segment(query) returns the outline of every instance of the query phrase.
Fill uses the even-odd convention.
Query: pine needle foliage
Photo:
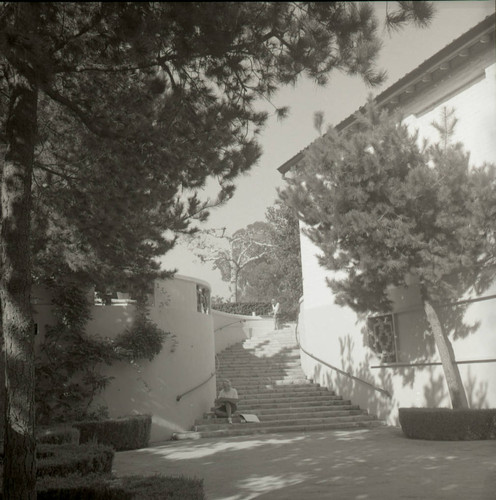
[[[411,134],[399,116],[380,109],[371,100],[363,113],[358,113],[354,125],[342,133],[331,130],[312,146],[303,164],[282,194],[283,199],[294,208],[306,225],[306,234],[321,249],[320,265],[334,272],[328,282],[338,304],[348,306],[358,312],[386,312],[391,309],[388,286],[406,286],[407,277],[417,277],[424,298],[437,304],[455,301],[475,286],[479,292],[488,285],[494,275],[494,256],[496,180],[494,164],[473,168],[469,165],[469,156],[461,144],[451,144],[445,140],[452,127],[446,129],[441,142],[424,148],[419,147],[418,134]]]

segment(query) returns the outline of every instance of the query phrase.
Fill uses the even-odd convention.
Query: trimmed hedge
[[[181,499],[186,500],[205,500],[203,485],[203,480],[180,477],[169,477],[158,475],[148,477],[134,476],[116,478],[94,475],[83,477],[79,475],[73,475],[61,478],[53,477],[41,478],[37,483],[38,500],[141,500]]]
[[[405,435],[409,438],[431,440],[481,440],[496,439],[496,409],[466,409],[454,410],[446,408],[399,408],[399,421]]]
[[[151,415],[137,415],[114,419],[110,419],[98,421],[87,421],[77,422],[72,425],[80,431],[80,443],[96,442],[105,445],[111,446],[117,451],[137,449],[147,447],[150,439],[151,425],[152,420]]]
[[[246,303],[226,303],[216,304],[211,307],[215,310],[232,314],[249,315],[250,317],[254,311],[255,315],[262,316],[272,315],[272,307],[271,303],[259,302],[248,302]]]
[[[110,447],[96,444],[85,444],[81,445],[73,444],[63,444],[59,445],[49,444],[42,444],[37,447],[37,476],[67,476],[75,473],[85,475],[96,473],[102,474],[111,472],[114,452]]]
[[[67,426],[62,427],[48,428],[41,428],[37,429],[36,435],[36,439],[38,444],[61,444],[68,443],[79,444],[80,434],[79,430],[73,427]]]

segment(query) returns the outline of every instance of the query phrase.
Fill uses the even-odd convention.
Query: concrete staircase
[[[176,433],[173,437],[177,439],[196,439],[204,437],[215,437],[298,431],[362,428],[381,425],[380,421],[349,401],[322,387],[307,380],[301,368],[299,350],[296,344],[293,326],[287,328],[258,335],[228,348],[218,355],[217,393],[224,378],[230,379],[233,387],[237,389],[240,399],[232,424],[228,424],[226,418],[217,418],[213,412],[204,414],[203,418],[196,421],[192,431]],[[239,415],[244,413],[255,414],[260,419],[260,423],[246,423]]]

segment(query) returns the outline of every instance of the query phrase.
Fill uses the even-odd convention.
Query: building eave
[[[401,78],[373,99],[381,106],[397,107],[405,94],[411,96],[420,91],[421,84],[427,81],[438,71],[448,72],[457,58],[462,57],[466,58],[471,50],[475,50],[480,43],[494,46],[495,36],[495,24],[496,14],[492,14],[466,32]],[[283,175],[288,172],[302,160],[306,151],[314,141],[276,169]],[[356,114],[361,108],[340,122],[335,128],[339,131],[344,130],[354,122]]]

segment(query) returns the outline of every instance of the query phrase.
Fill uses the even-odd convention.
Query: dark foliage
[[[73,427],[69,426],[65,426],[61,427],[49,428],[38,427],[36,433],[37,443],[42,444],[64,444],[66,443],[79,444],[80,439],[80,435],[79,430]]]
[[[152,419],[150,415],[136,415],[121,418],[95,421],[87,421],[77,422],[73,424],[80,432],[80,443],[96,442],[105,445],[111,446],[117,451],[136,449],[147,447],[150,438],[151,424]]]
[[[110,365],[116,361],[133,361],[144,359],[151,361],[160,351],[167,335],[146,317],[146,310],[142,304],[138,304],[136,316],[133,325],[113,340],[100,336],[86,334],[86,324],[90,317],[90,304],[87,294],[81,288],[79,283],[66,280],[50,283],[54,313],[57,321],[55,325],[47,327],[45,337],[40,347],[40,355],[36,361],[36,386],[37,420],[44,425],[94,418],[105,414],[105,409],[101,409],[99,414],[91,406],[94,397],[99,393],[111,382],[111,378],[102,374],[100,370],[102,365]]]
[[[66,444],[56,445],[42,444],[37,447],[37,460],[38,458],[37,473],[37,477],[48,476],[65,476],[76,473],[83,475],[94,473],[111,473],[114,451],[110,447],[97,444]]]
[[[245,303],[217,303],[212,305],[214,310],[220,311],[232,314],[247,315],[251,316],[254,311],[256,316],[266,316],[272,314],[272,307],[270,303],[264,302],[247,302]]]
[[[165,500],[169,499],[192,500],[205,500],[205,495],[203,485],[203,480],[180,477],[170,477],[158,475],[147,477],[131,476],[120,478],[114,478],[108,475],[94,474],[84,476],[75,474],[67,476],[47,476],[37,479],[37,500]],[[4,497],[0,494],[0,500]]]

